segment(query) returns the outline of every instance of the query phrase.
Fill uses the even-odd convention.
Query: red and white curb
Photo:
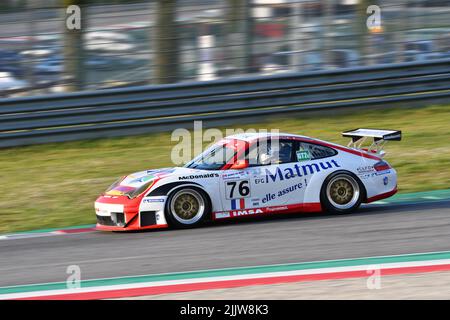
[[[53,236],[71,234],[78,234],[83,233],[92,232],[96,231],[95,225],[87,227],[78,227],[80,228],[75,227],[64,229],[58,229],[60,230],[53,229],[38,231],[27,232],[11,234],[0,235],[0,240],[7,240],[28,239],[33,238]]]
[[[91,286],[83,288],[35,291],[6,294],[0,295],[0,299],[28,299],[63,300],[102,299],[164,294],[202,290],[217,289],[296,282],[369,277],[377,269],[382,276],[434,272],[450,270],[450,259],[434,260],[393,263],[387,263],[372,265],[363,265],[328,268],[320,268],[279,272],[269,272],[206,277],[175,280],[141,282],[133,283],[126,283],[128,278],[123,278],[124,284]]]

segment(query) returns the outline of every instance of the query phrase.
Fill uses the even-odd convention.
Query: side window
[[[293,155],[294,141],[286,140],[271,140],[267,141],[260,141],[251,148],[250,149],[248,157],[250,166],[259,166],[295,162],[296,160]]]
[[[331,148],[311,143],[299,142],[297,145],[295,153],[296,155],[297,161],[304,161],[324,158],[333,156],[337,154],[337,151]]]

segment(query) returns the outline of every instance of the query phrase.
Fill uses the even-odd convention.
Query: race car
[[[107,189],[95,202],[97,229],[109,231],[122,231],[173,227],[184,228],[197,226],[207,220],[217,220],[300,212],[328,212],[342,214],[353,212],[363,203],[368,203],[392,196],[397,192],[397,172],[382,158],[385,154],[383,147],[387,141],[401,140],[401,130],[356,129],[344,132],[343,136],[352,138],[349,145],[344,146],[304,136],[284,133],[245,133],[229,136],[217,142],[182,167],[140,171],[121,178]],[[367,138],[372,142],[366,149],[362,147]]]

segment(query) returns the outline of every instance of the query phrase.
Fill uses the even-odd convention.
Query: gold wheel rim
[[[198,211],[199,213],[200,205],[196,197],[190,194],[184,193],[179,196],[175,199],[173,207],[174,209],[175,214],[179,217],[184,220],[188,220],[193,218],[197,215]]]
[[[344,179],[338,179],[331,184],[330,189],[330,195],[332,200],[336,203],[340,205],[344,205],[348,203],[353,199],[354,195],[354,190],[352,185],[348,180]]]

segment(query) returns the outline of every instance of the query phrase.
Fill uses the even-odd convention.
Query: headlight
[[[126,176],[124,176],[120,178],[107,188],[105,192],[106,194],[109,190],[110,191],[116,187],[123,181]]]
[[[149,188],[152,186],[155,181],[156,180],[150,180],[150,181],[146,183],[140,187],[130,191],[124,193],[124,195],[128,196],[131,200],[132,199],[136,197],[144,192]]]

